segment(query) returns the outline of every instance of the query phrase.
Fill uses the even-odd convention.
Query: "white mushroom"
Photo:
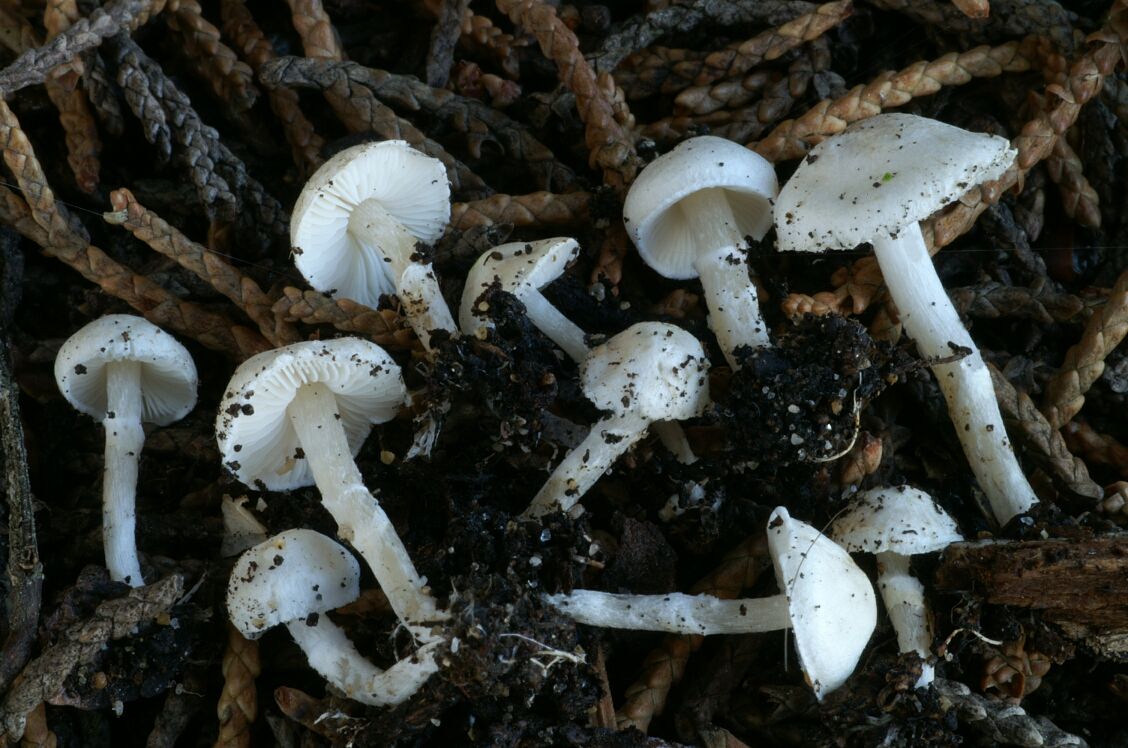
[[[144,585],[135,540],[138,461],[145,439],[142,423],[164,426],[183,418],[195,405],[198,380],[195,365],[187,350],[171,336],[143,318],[127,315],[108,315],[86,325],[67,340],[60,349],[55,362],[55,376],[60,391],[76,409],[102,422],[106,432],[103,492],[103,533],[106,563],[112,579],[136,586]]]
[[[863,492],[833,524],[830,531],[831,537],[850,552],[876,553],[878,568],[878,585],[902,652],[916,651],[925,661],[917,687],[926,687],[934,679],[934,668],[930,662],[933,627],[922,584],[910,573],[909,556],[934,552],[963,539],[954,521],[926,492],[907,486],[874,489]]]
[[[429,351],[431,330],[457,331],[453,319],[442,296],[430,262],[418,253],[418,243],[431,244],[441,236],[450,217],[450,186],[442,163],[411,148],[405,141],[392,140],[349,147],[324,163],[310,178],[298,198],[291,219],[291,241],[296,266],[313,288],[334,296],[346,297],[375,308],[382,294],[397,293],[414,332]]]
[[[307,529],[291,529],[283,532],[246,551],[236,562],[229,580],[226,602],[230,620],[244,637],[254,640],[275,625],[284,624],[306,656],[311,667],[349,698],[373,706],[390,706],[402,703],[419,689],[438,668],[434,656],[438,641],[423,646],[408,659],[401,660],[386,671],[377,667],[359,653],[344,631],[325,615],[329,611],[351,603],[359,597],[359,565],[346,549],[328,537]]]
[[[1000,525],[1038,503],[1008,440],[987,367],[945,292],[929,256],[918,222],[956,199],[979,183],[1000,177],[1017,154],[1004,138],[968,132],[943,123],[905,114],[882,114],[866,119],[815,146],[780,193],[775,212],[780,251],[819,251],[851,248],[870,241],[905,328],[925,358],[944,358],[967,351],[959,361],[932,366],[964,451]]]
[[[713,136],[700,136],[685,141],[647,166],[630,187],[623,209],[625,225],[643,260],[658,273],[673,280],[700,277],[710,314],[709,323],[731,368],[740,368],[735,352],[738,347],[764,348],[771,344],[759,307],[757,292],[748,275],[746,237],[760,240],[772,225],[772,202],[779,188],[772,164],[740,144]]]
[[[596,626],[700,635],[754,633],[793,628],[801,666],[818,699],[842,685],[853,671],[876,625],[876,601],[871,583],[845,551],[808,524],[792,519],[784,507],[777,507],[768,522],[768,544],[781,594],[759,599],[722,600],[709,595],[621,595],[581,589],[566,595],[546,595],[547,601],[580,623]]]
[[[525,307],[530,321],[578,364],[582,364],[591,352],[582,329],[555,308],[541,292],[543,288],[558,278],[578,255],[580,248],[575,239],[559,237],[532,242],[517,242],[500,245],[482,254],[469,271],[461,300],[459,322],[462,332],[467,335],[478,335],[492,324],[481,297],[493,284],[518,298]],[[652,426],[664,445],[683,463],[690,464],[697,460],[679,424],[659,421]]]
[[[383,349],[370,342],[351,337],[327,341],[299,343],[258,354],[244,362],[234,373],[221,404],[216,423],[217,438],[224,465],[245,485],[263,490],[288,490],[316,483],[325,506],[338,524],[339,536],[351,544],[369,564],[395,613],[406,623],[421,623],[444,618],[435,605],[393,525],[374,496],[369,492],[353,459],[373,425],[392,419],[405,402],[406,392],[399,368]]]
[[[567,455],[534,498],[523,516],[538,517],[550,512],[571,509],[618,457],[644,436],[653,421],[682,420],[700,415],[709,401],[707,376],[709,365],[700,342],[688,332],[667,323],[644,322],[632,326],[591,351],[581,365],[581,383],[585,394],[598,408],[610,412],[593,426],[584,441]]]

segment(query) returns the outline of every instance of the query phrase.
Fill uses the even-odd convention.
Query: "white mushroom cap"
[[[410,147],[405,141],[391,140],[359,145],[340,152],[320,167],[305,185],[293,210],[291,221],[291,242],[297,267],[314,289],[374,306],[381,295],[394,293],[395,289],[378,248],[363,245],[348,229],[351,211],[366,199],[375,199],[417,239],[430,245],[442,235],[450,215],[450,188],[445,168],[442,163]]]
[[[475,312],[475,304],[484,292],[494,283],[499,283],[501,289],[520,298],[525,289],[542,289],[561,276],[571,262],[579,255],[580,246],[574,238],[556,237],[533,242],[514,242],[501,245],[487,251],[480,256],[468,273],[459,311],[459,324],[464,334],[472,334],[476,330],[488,325],[488,320]]]
[[[647,166],[638,176],[627,195],[623,210],[626,228],[644,261],[658,273],[670,279],[690,279],[698,276],[694,263],[698,251],[697,240],[677,203],[704,189],[720,188],[732,211],[740,235],[761,239],[773,223],[771,202],[778,190],[778,182],[772,165],[753,151],[740,144],[714,136],[699,136],[685,141]]]
[[[775,208],[778,247],[779,251],[820,251],[852,248],[883,235],[895,235],[905,226],[919,222],[984,181],[1000,177],[1018,153],[1005,138],[967,131],[935,120],[906,114],[893,113],[874,116],[847,127],[843,132],[816,145],[781,190]]]
[[[700,341],[687,331],[667,323],[643,322],[634,325],[593,349],[581,366],[581,383],[585,394],[598,408],[616,413],[631,413],[649,420],[683,420],[700,415],[709,403],[708,374],[709,364]]]
[[[906,485],[868,490],[861,493],[845,513],[837,518],[831,527],[830,536],[851,552],[881,553],[889,552],[907,556],[934,552],[963,539],[955,522],[948,514],[928,493]]]
[[[818,699],[843,684],[853,671],[876,625],[877,610],[874,590],[869,580],[842,548],[808,524],[792,519],[784,507],[777,507],[768,521],[768,542],[778,582],[787,595],[797,649],[803,669]]]
[[[246,551],[236,562],[229,581],[226,601],[230,620],[245,638],[256,638],[273,626],[307,618],[312,614],[321,614],[355,601],[359,596],[360,569],[357,561],[345,548],[327,536],[309,529],[292,529],[283,532]]]
[[[264,352],[249,359],[238,367],[221,402],[216,423],[217,438],[224,464],[246,485],[273,490],[286,490],[314,484],[313,477],[287,413],[287,407],[302,385],[320,382],[335,395],[341,421],[354,457],[374,424],[391,420],[405,403],[406,389],[398,366],[385,351],[374,343],[356,338],[342,338],[333,340],[303,342]]]
[[[106,418],[107,402],[106,365],[112,362],[136,362],[141,365],[142,422],[165,426],[182,418],[195,407],[198,381],[197,370],[189,353],[175,338],[141,317],[117,314],[105,316],[86,325],[70,337],[60,349],[55,362],[55,375],[60,391],[76,409],[99,420]]]

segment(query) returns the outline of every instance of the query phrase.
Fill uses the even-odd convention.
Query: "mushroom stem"
[[[524,304],[528,318],[533,324],[577,363],[581,363],[589,354],[590,349],[586,342],[584,331],[553,306],[540,291],[533,287],[520,295],[520,300]]]
[[[286,624],[291,635],[306,656],[310,666],[331,684],[353,700],[372,706],[394,706],[402,703],[412,696],[439,668],[434,656],[435,643],[423,647],[407,659],[400,660],[386,670],[377,667],[359,653],[344,631],[324,614],[314,619],[292,621]]]
[[[105,430],[105,470],[103,488],[103,534],[106,564],[112,579],[137,587],[144,584],[138,558],[135,537],[136,514],[135,501],[138,477],[138,462],[145,438],[141,420],[143,411],[140,382],[142,365],[134,361],[117,361],[106,364],[107,410],[103,423]]]
[[[900,652],[916,652],[925,660],[920,677],[916,684],[917,688],[926,687],[934,678],[934,667],[929,663],[933,634],[930,616],[925,599],[923,586],[910,572],[908,556],[891,552],[876,553],[878,568],[878,586],[897,639]]]
[[[741,368],[733,352],[740,346],[759,348],[770,346],[766,325],[759,308],[757,291],[748,274],[744,244],[746,239],[739,233],[738,224],[723,190],[712,188],[695,193],[683,199],[681,207],[689,225],[688,230],[702,247],[712,247],[697,256],[694,265],[703,287],[710,316],[710,325],[729,365],[735,370]]]
[[[651,595],[616,594],[590,590],[576,590],[569,594],[546,595],[547,602],[578,622],[592,626],[697,635],[760,633],[789,628],[791,624],[787,596],[782,594],[756,599],[721,600],[710,595],[689,595],[678,593]]]
[[[430,262],[423,259],[416,249],[421,242],[385,209],[378,199],[369,198],[360,202],[350,213],[347,231],[369,248],[379,247],[384,249],[375,253],[386,266],[387,274],[392,280],[409,322],[426,349],[430,352],[430,332],[438,328],[457,335],[457,329],[451,313],[442,295]]]
[[[570,451],[559,464],[523,514],[524,518],[537,518],[554,511],[569,511],[616,460],[647,433],[650,422],[634,413],[621,415],[608,415],[594,425],[582,443]]]
[[[874,251],[886,283],[907,332],[914,339],[921,354],[926,357],[949,357],[963,347],[971,352],[955,363],[938,364],[931,367],[948,404],[949,413],[966,456],[998,522],[1004,524],[1017,515],[1029,510],[1038,500],[1021,470],[1006,433],[988,370],[976,345],[961,322],[936,273],[918,225],[914,223],[900,231],[896,237],[884,236],[873,241]]]
[[[425,587],[427,581],[418,574],[397,532],[379,503],[366,487],[352,456],[332,391],[323,383],[312,383],[301,386],[286,410],[322,496],[322,502],[337,523],[339,536],[354,547],[369,565],[396,615],[406,623],[420,623],[444,619]]]

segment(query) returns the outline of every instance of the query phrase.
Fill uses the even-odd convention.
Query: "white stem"
[[[554,511],[569,511],[614,462],[621,455],[646,434],[650,422],[634,414],[613,414],[596,423],[582,443],[571,451],[557,467],[523,514],[527,518],[536,518]]]
[[[311,383],[301,386],[286,410],[307,459],[326,508],[337,522],[339,536],[354,547],[369,565],[395,613],[404,623],[420,623],[443,619],[426,587],[426,580],[419,576],[397,532],[377,500],[367,489],[352,457],[333,393],[323,383]]]
[[[145,438],[141,420],[143,410],[140,383],[142,364],[132,361],[120,361],[106,364],[107,412],[103,422],[106,434],[104,461],[105,465],[103,488],[103,531],[105,558],[111,579],[124,582],[135,587],[144,585],[138,557],[135,537],[136,515],[136,494],[138,478],[138,462]]]
[[[530,289],[521,295],[520,299],[525,306],[529,320],[577,363],[581,363],[588,355],[590,349],[585,340],[585,333],[550,303],[538,289]]]
[[[655,432],[663,446],[672,453],[679,462],[687,465],[695,463],[698,458],[693,452],[684,431],[677,421],[659,421],[651,424],[651,430]]]
[[[960,320],[937,275],[917,224],[905,228],[895,237],[880,237],[872,243],[884,278],[906,331],[916,342],[919,352],[926,357],[948,357],[957,352],[956,346],[970,349],[971,353],[954,363],[935,365],[932,369],[947,402],[949,413],[966,456],[998,522],[1004,524],[1017,515],[1027,511],[1038,501],[1023,473],[1007,437],[989,373],[977,347]]]
[[[908,556],[890,552],[876,554],[878,565],[878,586],[897,638],[900,653],[914,651],[926,660],[916,687],[926,687],[934,679],[934,667],[930,663],[933,632],[930,613],[925,599],[923,585],[911,574]]]
[[[437,643],[427,645],[419,650],[409,659],[401,660],[385,671],[377,667],[359,653],[344,631],[325,615],[320,615],[312,626],[302,620],[287,622],[287,627],[295,641],[305,654],[310,666],[349,698],[364,704],[375,706],[394,706],[402,703],[412,696],[439,667],[433,656]]]
[[[681,205],[695,240],[704,249],[693,262],[705,293],[709,314],[709,324],[716,336],[725,358],[734,371],[740,368],[734,352],[737,347],[765,348],[771,345],[766,325],[760,312],[756,288],[749,278],[743,237],[727,200],[720,188],[699,191],[684,199]]]
[[[569,594],[547,595],[546,601],[579,623],[602,627],[699,635],[758,633],[789,628],[791,624],[787,598],[783,594],[757,599],[724,600],[708,595],[689,595],[678,593],[651,595],[616,594],[589,590],[576,590]]]
[[[349,215],[348,231],[365,246],[376,248],[399,298],[410,323],[426,349],[430,352],[430,332],[438,328],[457,335],[457,327],[439,288],[431,263],[418,261],[416,247],[420,243],[377,199],[369,198],[358,204]]]

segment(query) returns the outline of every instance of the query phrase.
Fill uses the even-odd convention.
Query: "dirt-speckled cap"
[[[906,556],[935,552],[963,539],[954,520],[928,493],[906,485],[894,487],[877,488],[860,493],[845,512],[833,522],[830,532],[831,537],[850,551],[872,553],[891,552]]]

